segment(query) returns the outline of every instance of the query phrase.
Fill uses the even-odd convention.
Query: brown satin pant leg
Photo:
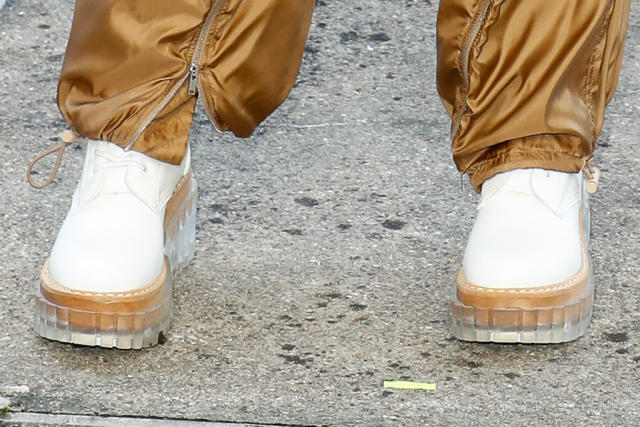
[[[605,106],[614,94],[620,70],[631,0],[566,0],[553,2],[545,0],[441,0],[438,18],[438,89],[444,104],[452,119],[452,151],[458,169],[469,174],[473,186],[479,190],[483,181],[497,173],[523,167],[536,167],[571,172],[580,170],[586,157],[592,155],[596,140],[602,128]]]
[[[74,131],[83,137],[106,140],[126,147],[176,82],[187,72],[193,45],[210,6],[210,1],[159,0],[151,3],[125,0],[76,0],[73,20],[58,87],[58,106],[65,120]],[[195,101],[180,93],[138,139],[136,149],[157,158],[178,164],[185,152]]]
[[[204,34],[200,64],[200,87],[207,111],[218,129],[232,131],[238,136],[245,137],[284,100],[295,80],[300,63],[315,1],[309,0],[167,0],[142,1],[122,0],[76,0],[73,23],[58,87],[58,105],[65,120],[76,133],[89,138],[107,140],[171,163],[180,163],[186,149],[196,98],[188,94],[188,73],[194,58],[197,43],[210,11],[215,11]]]

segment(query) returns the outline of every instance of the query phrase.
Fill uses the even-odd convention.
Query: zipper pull
[[[195,96],[197,93],[197,81],[199,69],[198,64],[194,62],[195,63],[192,63],[189,70],[190,76],[189,75],[188,94],[190,96]]]

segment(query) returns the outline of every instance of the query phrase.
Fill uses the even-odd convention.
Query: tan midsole
[[[549,285],[519,288],[492,288],[469,282],[466,278],[462,267],[458,273],[456,289],[458,300],[465,305],[484,308],[522,308],[526,309],[533,308],[545,308],[561,306],[576,300],[584,295],[588,286],[590,270],[588,253],[583,236],[582,223],[582,213],[580,213],[580,226],[582,261],[580,269],[573,275],[565,281]]]
[[[479,286],[467,281],[461,268],[457,279],[457,297],[460,302],[469,306],[487,308],[519,308],[528,309],[556,307],[565,305],[580,298],[585,294],[588,284],[588,266],[585,265],[578,273],[568,280],[557,284],[539,287],[517,288],[510,288],[502,289]]]
[[[509,328],[513,327],[536,328],[542,325],[549,325],[559,322],[576,321],[585,316],[590,312],[593,302],[594,287],[589,286],[590,276],[589,259],[586,249],[583,244],[583,263],[581,269],[568,280],[555,284],[546,286],[522,288],[508,288],[504,289],[483,287],[468,282],[461,268],[457,280],[457,297],[459,302],[472,309],[473,322],[479,327],[490,327]],[[453,314],[465,318],[466,309],[452,303]]]
[[[131,291],[110,293],[106,292],[90,292],[71,289],[55,281],[50,274],[48,259],[42,269],[40,279],[40,290],[43,297],[53,304],[78,311],[97,313],[131,313],[142,312],[158,305],[162,299],[165,289],[169,272],[166,260],[164,261],[160,275],[153,281],[145,286]]]

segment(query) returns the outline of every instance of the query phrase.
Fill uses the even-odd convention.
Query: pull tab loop
[[[75,134],[69,130],[64,130],[61,135],[62,143],[50,148],[39,154],[29,163],[27,170],[27,180],[31,186],[37,189],[43,189],[52,183],[59,169],[64,152],[67,146],[73,142],[75,138]],[[33,180],[33,167],[43,158],[55,152],[59,152],[56,161],[54,168],[48,179],[43,184],[37,183]]]
[[[587,178],[586,189],[589,194],[593,194],[597,191],[600,177],[600,169],[592,165],[593,156],[589,156],[591,157],[586,158],[583,166],[581,169],[584,174]]]

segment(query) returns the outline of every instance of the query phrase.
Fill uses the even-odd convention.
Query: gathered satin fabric
[[[452,118],[452,151],[458,169],[469,174],[474,188],[479,189],[483,181],[500,172],[526,167],[536,167],[569,172],[578,172],[593,152],[596,140],[602,128],[605,107],[614,94],[620,70],[631,0],[565,0],[559,1],[537,0],[441,0],[438,17],[438,89],[445,107]]]
[[[66,121],[77,134],[94,139],[106,140],[144,153],[161,160],[179,164],[185,153],[196,97],[188,93],[189,78],[185,79],[194,60],[196,47],[210,10],[213,14],[202,43],[202,52],[199,58],[199,91],[210,118],[218,129],[233,131],[237,136],[245,137],[284,100],[293,85],[299,68],[315,0],[156,0],[152,1],[112,0],[76,0],[73,23],[58,87],[58,105]],[[181,81],[185,81],[176,92],[172,91]],[[157,111],[167,100],[167,105]]]
[[[157,0],[150,2],[123,0],[76,0],[74,19],[59,84],[58,105],[65,119],[77,134],[91,138],[107,140],[168,162],[179,163],[185,153],[196,97],[189,94],[187,74],[194,59],[196,46],[210,11],[215,12],[205,35],[202,53],[199,58],[199,94],[214,125],[244,138],[283,101],[293,84],[298,70],[315,0]],[[458,170],[468,173],[475,188],[479,189],[483,181],[500,172],[523,167],[538,167],[569,172],[577,172],[592,153],[603,122],[605,106],[614,94],[620,68],[631,0],[441,0],[438,15],[438,90],[452,121],[452,151]],[[182,81],[178,91],[171,92]]]

